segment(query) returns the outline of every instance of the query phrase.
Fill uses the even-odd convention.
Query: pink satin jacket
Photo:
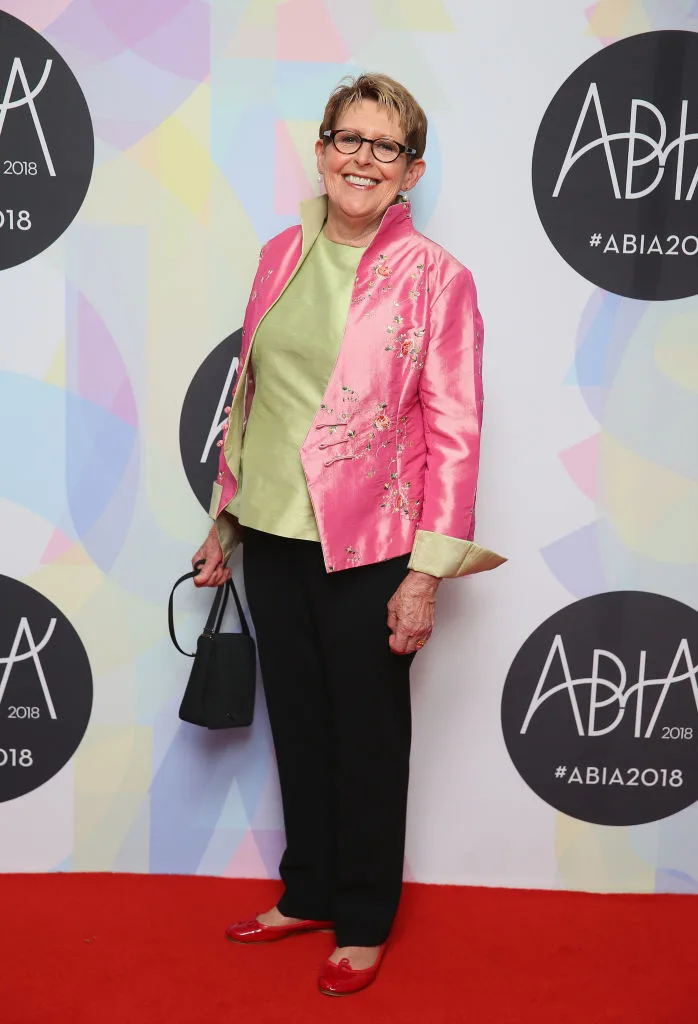
[[[391,205],[359,264],[340,352],[323,399],[299,453],[316,517],[327,571],[336,571],[383,560],[412,551],[416,540],[428,541],[430,533],[451,538],[458,565],[471,548],[492,556],[472,543],[483,402],[481,371],[483,331],[472,275],[453,256],[414,229],[409,202]],[[211,508],[212,518],[217,519],[236,493],[243,434],[255,390],[249,355],[258,325],[293,276],[321,229],[326,215],[326,198],[304,203],[303,225],[287,229],[264,246],[244,321],[242,350]],[[504,560],[496,556],[478,565],[477,554],[467,569],[455,567],[443,575],[456,575],[494,566]],[[279,431],[284,429],[283,410],[279,409]],[[235,544],[223,543],[226,556]]]

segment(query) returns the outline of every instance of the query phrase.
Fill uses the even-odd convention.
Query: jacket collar
[[[378,231],[370,244],[369,249],[380,241],[381,245],[414,230],[411,218],[411,203],[405,199],[400,199],[389,207],[383,216]],[[328,200],[326,194],[301,202],[300,207],[302,234],[302,256],[305,257],[321,231],[327,217]]]

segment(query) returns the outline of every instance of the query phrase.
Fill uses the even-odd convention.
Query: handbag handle
[[[225,584],[218,587],[203,632],[207,636],[213,636],[220,632],[229,592],[232,592],[240,622],[241,631],[244,635],[249,636],[250,630],[236,589],[231,577]],[[174,595],[177,588],[184,582],[197,576],[200,571],[200,567],[205,564],[205,560],[200,560],[195,563],[193,571],[185,574],[176,581],[171,591],[168,602],[168,625],[171,641],[178,651],[188,657],[194,658],[197,654],[187,652],[180,646],[177,640],[174,627]]]

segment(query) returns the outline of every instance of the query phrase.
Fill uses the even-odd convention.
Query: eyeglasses
[[[416,156],[416,149],[407,147],[392,139],[387,138],[369,139],[362,137],[357,133],[349,130],[327,130],[323,132],[323,137],[328,138],[340,153],[348,155],[358,152],[363,143],[368,143],[376,160],[383,163],[389,163],[394,161],[403,153],[409,156]]]

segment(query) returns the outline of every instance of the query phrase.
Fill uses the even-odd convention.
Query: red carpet
[[[250,1024],[340,1021],[364,1024],[607,1024],[698,1024],[698,944],[695,924],[698,905],[691,896],[615,896],[408,885],[380,978],[372,988],[345,999],[331,999],[316,992],[317,967],[333,946],[332,935],[310,934],[272,945],[243,948],[223,938],[224,924],[274,903],[280,887],[272,882],[173,877],[53,874],[0,876],[0,1021],[4,1024]]]

